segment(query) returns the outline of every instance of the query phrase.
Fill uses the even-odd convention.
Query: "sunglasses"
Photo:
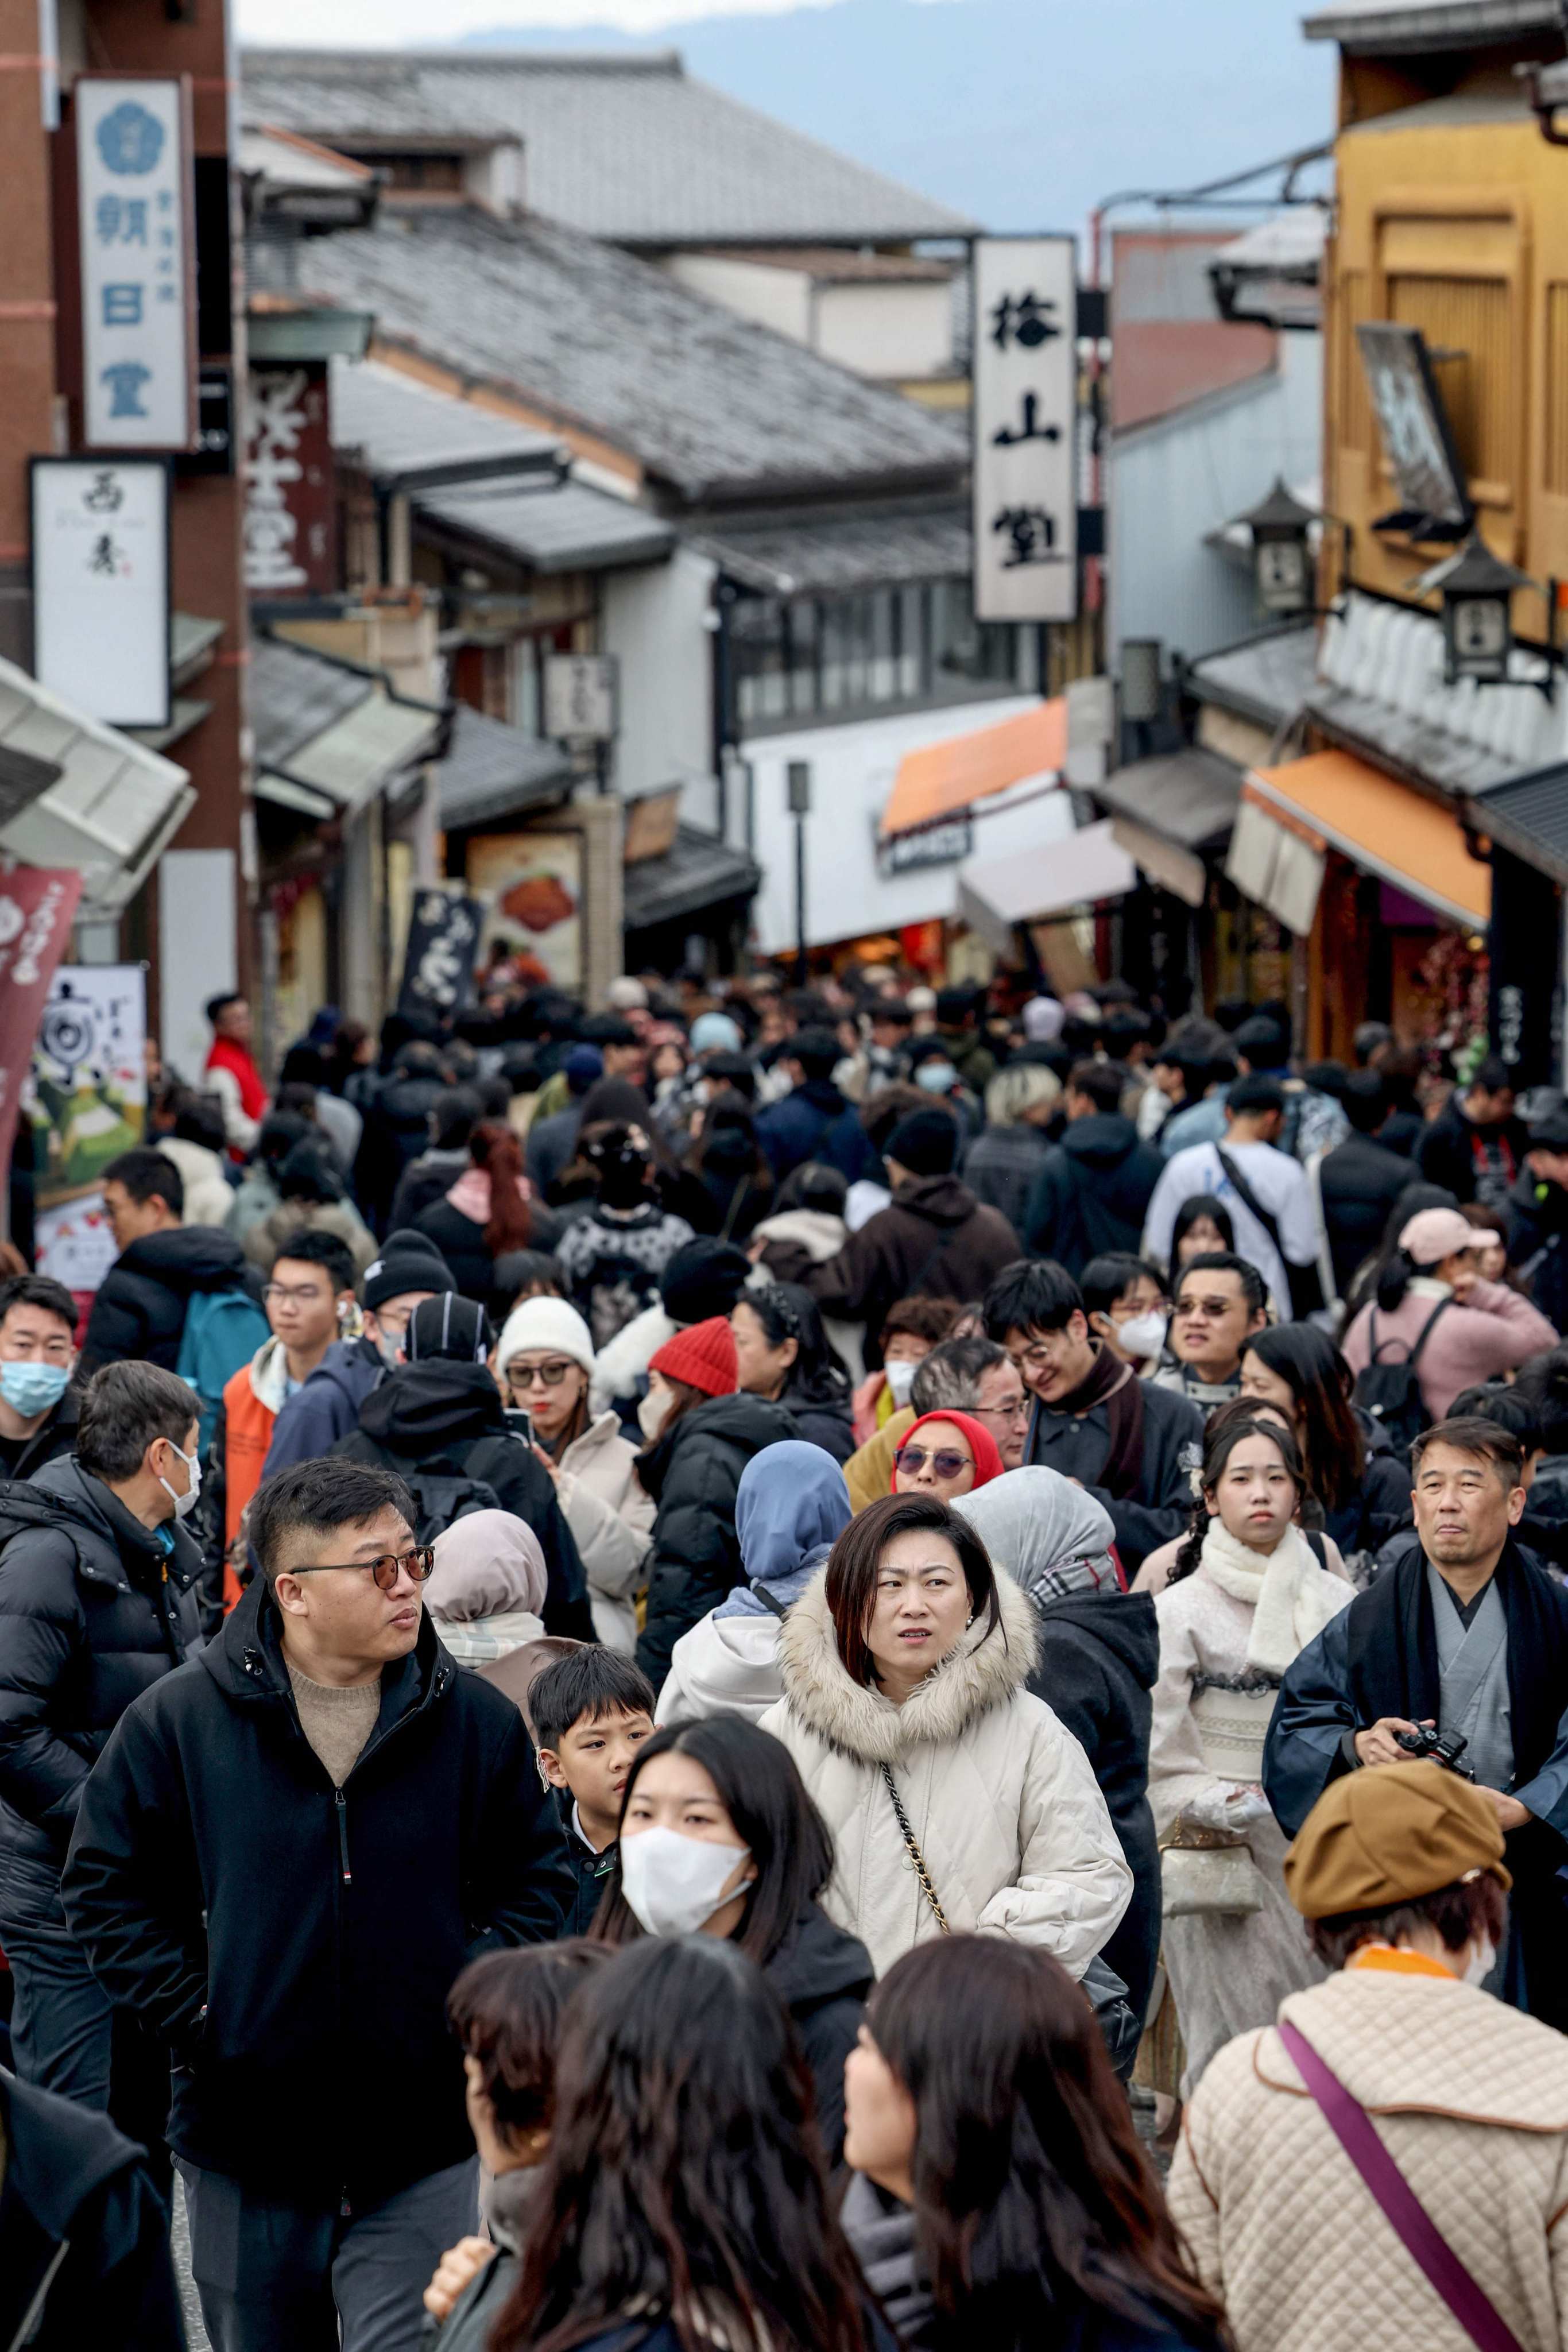
[[[565,1360],[526,1368],[515,1363],[508,1365],[507,1376],[510,1386],[516,1391],[527,1388],[537,1381],[549,1389],[558,1389],[574,1370],[580,1369],[573,1360]]]
[[[973,1466],[970,1455],[946,1449],[930,1453],[925,1447],[915,1445],[902,1447],[894,1455],[895,1468],[910,1475],[917,1475],[929,1461],[936,1477],[943,1480],[954,1480],[967,1468]]]
[[[420,1547],[402,1555],[384,1553],[367,1560],[346,1563],[316,1563],[292,1569],[287,1572],[296,1576],[315,1572],[369,1571],[380,1590],[389,1594],[395,1590],[402,1573],[406,1573],[413,1582],[422,1583],[431,1576],[434,1562],[434,1547]]]

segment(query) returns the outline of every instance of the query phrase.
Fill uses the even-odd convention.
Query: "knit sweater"
[[[290,1661],[286,1661],[300,1726],[308,1743],[337,1788],[341,1788],[370,1738],[378,1719],[382,1696],[381,1680],[343,1687],[320,1685],[298,1671]]]

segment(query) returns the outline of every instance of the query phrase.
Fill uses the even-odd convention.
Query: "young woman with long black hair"
[[[852,1390],[847,1371],[828,1339],[820,1308],[809,1292],[799,1284],[774,1283],[744,1292],[729,1317],[737,1351],[738,1381],[741,1391],[783,1402],[794,1417],[803,1440],[821,1447],[841,1465],[856,1448],[852,1423]]]
[[[1304,1475],[1322,1511],[1322,1531],[1333,1538],[1345,1559],[1374,1552],[1411,1518],[1410,1474],[1375,1423],[1352,1402],[1354,1379],[1346,1361],[1325,1334],[1307,1323],[1265,1327],[1249,1339],[1241,1364],[1241,1397],[1277,1406],[1289,1415],[1301,1454]]]
[[[874,1989],[858,2048],[847,2065],[847,2159],[856,2172],[841,2212],[853,2249],[907,2352],[1176,2352],[1179,2347],[1211,2352],[1225,2342],[1222,2308],[1189,2270],[1092,2014],[1067,1972],[1046,1952],[1000,1937],[955,1937],[921,1946],[900,1959]]]
[[[641,1941],[622,1951],[580,1990],[570,2010],[558,2062],[551,2144],[520,2278],[491,2338],[491,2352],[871,2352],[862,2280],[831,2207],[811,2113],[811,2084],[782,2005],[755,1965],[727,1938],[698,1936]]]

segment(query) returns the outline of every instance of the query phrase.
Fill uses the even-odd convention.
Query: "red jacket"
[[[214,1040],[204,1066],[207,1071],[222,1067],[234,1076],[239,1088],[242,1110],[248,1118],[259,1120],[266,1112],[268,1100],[267,1091],[253,1058],[247,1050],[229,1039],[219,1037]]]

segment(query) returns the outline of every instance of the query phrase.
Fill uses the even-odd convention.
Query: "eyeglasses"
[[[1033,1343],[1017,1350],[1009,1350],[1014,1363],[1020,1370],[1026,1369],[1038,1371],[1051,1368],[1057,1360],[1057,1345],[1047,1343]]]
[[[929,1453],[924,1446],[904,1446],[894,1455],[895,1468],[910,1475],[918,1475],[929,1460],[935,1475],[939,1479],[951,1480],[960,1475],[965,1469],[973,1466],[970,1455],[946,1449]]]
[[[537,1381],[552,1390],[560,1387],[570,1372],[581,1368],[570,1359],[528,1367],[513,1362],[507,1366],[507,1380],[514,1390],[525,1388]]]
[[[271,1282],[264,1286],[262,1295],[265,1303],[277,1306],[288,1305],[307,1305],[322,1303],[322,1294],[319,1286],[289,1286],[275,1282]]]
[[[431,1575],[434,1563],[434,1547],[421,1547],[402,1555],[384,1553],[367,1560],[345,1563],[315,1563],[291,1569],[287,1572],[296,1576],[315,1572],[369,1571],[380,1591],[390,1594],[395,1590],[401,1575],[404,1573],[415,1583],[423,1583]]]

